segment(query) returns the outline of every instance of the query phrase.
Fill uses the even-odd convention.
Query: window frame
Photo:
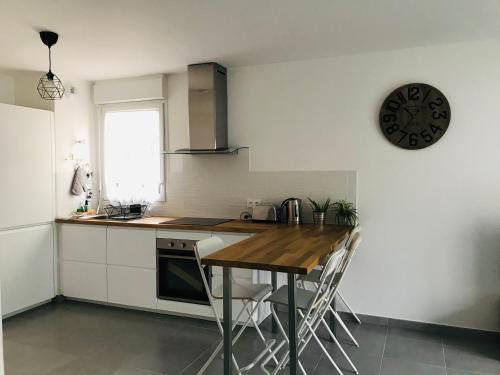
[[[111,202],[108,197],[106,189],[105,173],[104,146],[104,130],[105,116],[107,112],[118,112],[135,111],[145,109],[157,109],[159,113],[159,125],[160,129],[159,138],[160,145],[159,146],[160,152],[164,151],[164,146],[167,142],[165,138],[166,133],[165,114],[165,100],[152,100],[150,101],[143,101],[110,103],[98,105],[98,131],[99,143],[98,147],[99,155],[99,175],[100,201],[108,204]],[[167,200],[166,185],[165,160],[160,153],[160,182],[159,187],[160,197],[150,204],[164,203]]]

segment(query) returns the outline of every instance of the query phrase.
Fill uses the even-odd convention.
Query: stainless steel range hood
[[[227,102],[227,87],[226,68],[216,63],[204,63],[188,65],[188,96],[189,118],[189,148],[176,150],[174,154],[205,154],[232,153],[234,150],[228,147]]]

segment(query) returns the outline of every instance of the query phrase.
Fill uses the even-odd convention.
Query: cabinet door
[[[107,232],[107,263],[110,265],[118,265],[156,269],[156,231],[151,229],[138,229],[126,228],[108,227]]]
[[[86,262],[106,264],[106,226],[79,225],[71,224],[62,224],[58,226],[59,249],[62,260]]]
[[[202,240],[211,237],[211,232],[200,232],[188,230],[157,230],[157,237],[160,238],[184,239],[197,240]]]
[[[2,282],[2,298],[3,316],[49,300],[55,296],[54,279],[54,257],[53,228],[51,224],[0,232],[0,278]]]
[[[54,191],[53,149],[52,112],[30,108],[10,105],[0,104],[0,167],[0,175],[2,179],[0,186],[0,194],[2,198],[2,208],[0,212],[0,228],[9,228],[49,222],[53,221]]]
[[[108,302],[122,305],[153,309],[156,309],[156,271],[151,269],[138,268],[115,266],[108,266]]]
[[[63,261],[61,265],[61,284],[62,294],[67,297],[71,297],[94,301],[107,302],[107,268],[105,264],[99,264],[67,261]]]

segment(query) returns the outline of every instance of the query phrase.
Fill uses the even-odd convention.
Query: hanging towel
[[[82,167],[78,166],[74,173],[73,182],[72,181],[71,192],[72,194],[78,196],[87,191],[87,175]]]

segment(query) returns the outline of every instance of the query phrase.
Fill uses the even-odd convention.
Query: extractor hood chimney
[[[228,147],[227,97],[227,85],[226,68],[216,63],[211,62],[209,63],[193,64],[188,66],[188,96],[189,118],[189,148],[179,149],[173,152],[164,152],[164,154],[236,154],[240,149],[248,147]]]
[[[194,151],[222,151],[228,149],[227,103],[227,89],[226,68],[216,63],[204,63],[202,64],[194,64],[188,66],[188,75],[189,135],[189,150]]]

